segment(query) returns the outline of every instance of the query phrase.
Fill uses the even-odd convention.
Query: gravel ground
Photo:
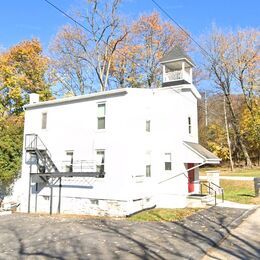
[[[179,222],[135,222],[124,220],[101,219],[77,217],[70,218],[61,216],[57,217],[42,216],[22,214],[14,214],[7,216],[0,216],[0,259],[6,260],[13,259],[132,259],[199,259],[203,257],[211,247],[215,245],[227,235],[231,226],[248,210],[240,209],[213,207],[199,212]]]

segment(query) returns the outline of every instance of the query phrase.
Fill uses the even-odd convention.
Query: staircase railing
[[[35,152],[37,155],[37,166],[40,172],[45,172],[47,161],[45,160],[51,160],[53,167],[56,170],[54,171],[58,170],[57,166],[54,163],[51,158],[52,157],[51,153],[46,146],[39,136],[36,134],[26,134],[25,139],[25,150],[29,152]],[[40,165],[39,160],[40,159],[43,161],[44,165]],[[46,155],[45,156],[41,155],[43,150]]]
[[[216,187],[220,190],[221,190],[222,200],[222,204],[224,201],[224,189],[216,184],[212,182],[208,182],[208,186],[205,182],[201,182],[200,180],[200,186],[201,196],[203,193],[203,188],[202,190],[203,184],[208,190],[208,194],[211,194],[211,191],[214,195],[214,197],[215,207],[217,204],[217,192],[212,186],[212,185]]]
[[[51,158],[51,154],[50,152],[40,137],[36,134],[26,134],[25,139],[25,149],[28,150],[38,149],[39,150],[45,150]]]
[[[224,201],[224,189],[218,185],[212,182],[209,182],[209,184],[214,186],[218,188],[221,192],[222,200],[222,204]]]
[[[213,191],[214,195],[214,197],[215,207],[217,204],[217,194],[215,190],[209,185],[208,185],[205,183],[201,182],[200,184],[201,196],[202,194],[202,185],[203,185],[208,188],[208,190],[209,192],[207,193],[211,194],[210,191]]]

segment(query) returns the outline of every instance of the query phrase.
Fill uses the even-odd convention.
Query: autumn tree
[[[242,43],[241,38],[245,38],[251,34],[251,30],[243,31],[243,36],[239,33],[232,33],[234,32],[225,33],[217,29],[214,29],[207,39],[204,39],[206,50],[208,54],[205,60],[206,60],[205,67],[218,90],[224,95],[230,116],[230,123],[232,126],[236,139],[237,144],[242,152],[246,165],[253,166],[245,143],[245,139],[241,131],[239,120],[239,115],[236,113],[232,99],[232,94],[241,91],[245,94],[238,76],[245,69],[246,69],[243,75],[243,83],[246,83],[246,84],[247,88],[251,86],[247,84],[256,78],[256,70],[252,69],[257,65],[254,64],[257,59],[257,47],[256,43],[247,46],[246,41],[242,44],[245,48],[240,53],[237,49],[239,45],[239,42]],[[256,41],[256,38],[252,37],[251,40]],[[249,97],[253,92],[249,90]]]
[[[40,94],[42,101],[50,98],[51,94],[49,86],[46,82],[45,74],[48,67],[48,60],[42,53],[42,48],[40,42],[35,39],[32,40],[24,41],[12,47],[6,51],[0,54],[0,104],[2,115],[5,113],[12,114],[21,114],[23,105],[28,101],[28,94],[33,92]]]
[[[119,44],[127,36],[127,32],[126,28],[122,26],[118,11],[120,0],[113,0],[109,1],[99,0],[89,0],[86,5],[84,11],[77,12],[77,18],[86,28],[82,28],[77,25],[71,25],[63,27],[57,35],[52,45],[51,49],[53,54],[54,62],[53,67],[56,78],[62,85],[64,89],[71,92],[75,95],[82,94],[93,91],[93,85],[99,84],[99,89],[94,89],[102,91],[109,89],[109,79],[113,55],[115,54]]]
[[[23,107],[28,101],[28,94],[32,93],[36,93],[40,94],[41,99],[44,100],[51,98],[50,86],[46,81],[46,73],[48,69],[49,60],[42,54],[42,48],[40,42],[36,39],[24,41],[0,53],[0,113],[0,183],[9,186],[18,175],[21,165],[23,134]]]
[[[13,115],[6,118],[0,120],[0,184],[2,183],[5,187],[9,186],[13,181],[14,179],[18,177],[21,165],[22,155],[22,151],[23,129],[23,117]]]
[[[128,83],[130,82],[132,87],[152,87],[152,85],[156,87],[160,86],[161,80],[161,73],[160,59],[176,45],[178,45],[187,50],[189,44],[189,40],[186,34],[178,30],[170,23],[161,19],[159,13],[153,11],[153,13],[141,16],[139,19],[129,26],[129,32],[126,38],[127,39],[118,45],[123,46],[120,50],[124,53],[125,57],[117,54],[114,58],[114,64],[117,64],[117,71],[113,75],[116,79],[119,75],[121,79],[124,77],[124,82]],[[121,73],[117,73],[122,70],[125,74]]]
[[[158,85],[160,81],[161,73],[161,68],[159,60],[176,45],[180,45],[183,49],[187,49],[189,43],[189,39],[186,34],[180,31],[173,26],[170,22],[161,20],[159,13],[155,12],[147,15],[142,15],[132,26],[131,31],[133,35],[133,45],[139,48],[137,61],[141,68],[138,72],[142,75],[144,83],[150,88],[153,84]]]

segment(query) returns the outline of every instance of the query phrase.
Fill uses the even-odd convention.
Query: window
[[[188,117],[188,131],[190,135],[191,133],[191,129],[192,131],[191,126],[192,128],[191,121],[191,117]]]
[[[99,205],[99,200],[95,199],[90,199],[91,204],[95,205]]]
[[[66,172],[73,172],[73,153],[74,155],[73,151],[66,151],[66,160],[65,162],[66,164],[65,169],[66,167]]]
[[[146,165],[146,177],[151,177],[151,165]]]
[[[47,127],[47,113],[42,113],[42,129],[46,129]]]
[[[171,171],[172,169],[171,154],[172,153],[165,153],[165,171]]]
[[[104,173],[105,169],[105,150],[97,150],[96,153],[96,171],[100,173]]]
[[[106,105],[105,103],[102,103],[98,104],[97,121],[98,119],[98,129],[105,129],[105,119],[106,109]]]
[[[146,174],[145,172],[146,177],[151,177],[151,151],[147,151],[145,155],[145,160],[146,170]]]
[[[150,120],[146,120],[146,132],[150,132],[150,125],[151,121]]]

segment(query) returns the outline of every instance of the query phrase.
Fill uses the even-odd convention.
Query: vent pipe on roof
[[[39,102],[39,95],[35,93],[31,93],[30,95],[29,93],[29,104],[34,104]]]

